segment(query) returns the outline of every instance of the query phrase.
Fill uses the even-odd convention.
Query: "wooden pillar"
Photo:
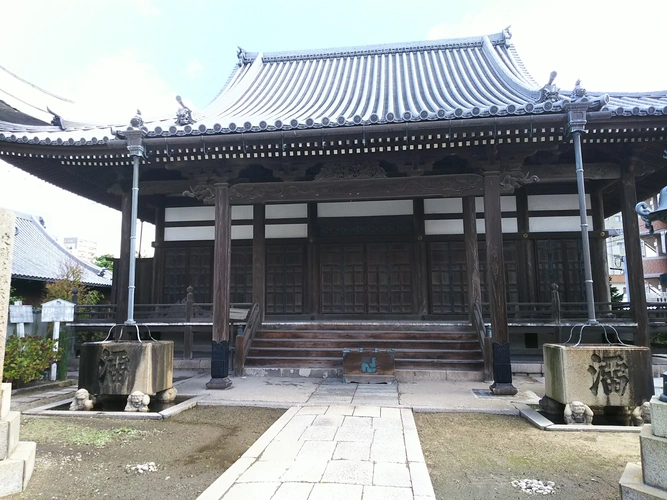
[[[130,244],[132,205],[132,195],[130,189],[124,189],[122,194],[121,203],[121,232],[120,253],[117,271],[115,268],[114,277],[117,309],[116,312],[116,324],[123,324],[127,318],[129,276]]]
[[[417,293],[417,297],[416,312],[421,315],[427,314],[429,301],[428,274],[427,244],[425,240],[424,199],[415,199],[413,202],[413,213],[417,242],[415,246],[415,272],[414,276]]]
[[[260,317],[263,321],[265,314],[266,274],[266,244],[265,205],[254,205],[253,210],[253,302],[258,303],[260,310]]]
[[[530,232],[529,220],[528,197],[525,189],[520,189],[515,194],[516,198],[517,220],[517,229],[522,238],[519,243],[518,253],[519,257],[518,267],[519,273],[519,294],[521,302],[535,303],[537,300],[537,295],[535,273],[535,266],[534,241],[528,237]]]
[[[491,318],[493,337],[494,342],[504,343],[509,342],[509,338],[507,322],[507,313],[504,264],[500,194],[500,172],[493,171],[484,173],[484,200],[485,234],[487,255],[488,285],[489,299],[491,303]]]
[[[493,341],[493,375],[494,383],[489,387],[494,395],[515,395],[518,391],[512,383],[509,337],[507,321],[507,313],[503,248],[502,225],[500,194],[500,172],[496,171],[484,172],[484,205],[489,297],[491,304],[491,317]]]
[[[611,302],[611,293],[610,289],[608,260],[606,242],[606,238],[601,235],[605,232],[605,222],[604,218],[602,194],[599,189],[592,192],[591,197],[591,202],[593,225],[593,231],[591,241],[591,252],[592,270],[594,289],[594,297],[597,302]]]
[[[214,273],[213,284],[213,317],[212,340],[211,379],[206,385],[208,389],[228,389],[231,385],[229,378],[230,304],[231,246],[231,209],[228,183],[220,183],[215,185],[215,232],[213,268]]]
[[[319,246],[315,243],[317,235],[317,203],[310,202],[307,206],[308,245],[307,250],[307,287],[308,291],[306,295],[307,304],[305,311],[310,312],[312,318],[319,313],[320,287],[320,273]]]
[[[637,324],[637,330],[635,338],[635,345],[639,346],[650,347],[650,338],[648,328],[647,306],[644,283],[643,265],[640,240],[638,218],[635,209],[637,203],[634,173],[634,161],[621,167],[621,202],[626,259],[627,277],[632,311]]]
[[[164,283],[163,279],[164,271],[164,235],[165,213],[164,203],[160,202],[155,210],[155,240],[153,244],[154,249],[152,285],[151,298],[151,303],[155,304],[162,303]]]
[[[474,308],[478,306],[481,308],[481,284],[479,266],[478,243],[476,221],[476,216],[475,197],[463,197],[463,220],[466,260],[467,276],[467,294],[469,318],[471,322],[474,322]]]

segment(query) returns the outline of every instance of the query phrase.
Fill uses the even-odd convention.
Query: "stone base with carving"
[[[545,344],[543,348],[545,371],[545,395],[550,398],[563,404],[578,400],[592,408],[617,407],[634,408],[652,397],[654,391],[651,364],[651,353],[649,348],[632,346],[623,346],[604,344],[589,344],[576,346],[557,344]]]
[[[163,403],[173,402],[176,398],[177,394],[177,390],[175,387],[171,387],[171,388],[158,392],[155,397],[156,401]]]
[[[3,382],[0,386],[0,497],[22,492],[27,486],[34,469],[36,446],[35,442],[19,442],[20,424],[20,412],[10,411],[11,391],[11,384]]]
[[[134,391],[127,399],[127,403],[124,409],[125,412],[149,412],[150,396],[139,391]]]
[[[79,375],[79,388],[85,389],[95,395],[118,395],[127,396],[138,390],[152,396],[159,392],[173,387],[173,341],[124,341],[120,342],[105,341],[84,343],[81,347]]]

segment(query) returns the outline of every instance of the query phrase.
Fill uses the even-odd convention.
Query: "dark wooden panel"
[[[302,314],[304,310],[305,245],[296,245],[267,245],[266,250],[266,314]]]
[[[466,304],[467,282],[465,248],[464,241],[446,241],[444,242],[433,242],[429,244],[430,278],[431,302],[431,310],[432,314],[461,315],[466,313]]]
[[[248,245],[240,245],[238,246],[232,246],[231,255],[230,301],[233,303],[249,303],[253,302],[253,247]]]
[[[367,279],[367,313],[408,314],[412,313],[414,304],[412,276],[413,276],[411,259],[412,245],[405,243],[396,243],[392,244],[368,244],[366,250],[367,265],[366,269]]]
[[[366,313],[365,301],[365,253],[363,244],[352,244],[342,245],[320,245],[320,262],[321,312],[325,314]]]
[[[561,302],[581,302],[585,301],[583,265],[581,250],[581,240],[567,238],[569,239],[544,239],[535,241],[536,257],[538,302],[551,302],[551,284],[556,283],[559,288]]]

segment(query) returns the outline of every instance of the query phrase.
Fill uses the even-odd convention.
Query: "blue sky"
[[[37,85],[77,101],[87,116],[100,120],[129,120],[137,106],[145,115],[174,113],[178,106],[174,98],[179,93],[191,107],[202,108],[219,93],[235,64],[237,45],[251,52],[291,50],[410,41],[495,33],[512,24],[513,42],[537,82],[545,84],[551,69],[559,72],[556,83],[563,88],[571,88],[578,77],[588,89],[606,91],[667,90],[667,72],[664,60],[664,22],[667,17],[667,2],[663,0],[628,1],[608,0],[545,2],[526,1],[372,0],[248,0],[243,2],[226,0],[116,0],[112,3],[95,0],[3,0],[3,48],[0,52],[0,65]],[[0,163],[0,205],[45,216],[49,228],[61,237],[74,235],[99,241],[101,252],[118,253],[119,214],[50,188]]]

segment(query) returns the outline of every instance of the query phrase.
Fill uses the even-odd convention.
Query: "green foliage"
[[[12,286],[10,286],[10,294],[9,301],[10,305],[12,305],[19,301],[24,302],[24,297],[15,295],[15,288]]]
[[[622,302],[623,298],[623,294],[618,290],[618,288],[612,285],[611,287],[610,285],[611,297],[611,301],[614,302]]]
[[[27,383],[42,378],[46,369],[54,362],[58,359],[58,353],[54,351],[55,343],[53,340],[44,338],[37,336],[27,336],[20,338],[17,336],[12,336],[7,341],[5,355],[3,377],[3,381],[15,383],[13,382]]]
[[[91,289],[82,283],[83,270],[80,266],[72,264],[66,264],[60,273],[61,278],[51,283],[46,283],[42,301],[46,302],[57,299],[61,299],[70,301],[72,298],[72,292],[73,288],[78,288],[78,304],[98,304],[103,296],[97,291]]]
[[[110,270],[108,271],[113,271],[114,256],[110,254],[104,254],[94,258],[93,263],[98,266]]]

